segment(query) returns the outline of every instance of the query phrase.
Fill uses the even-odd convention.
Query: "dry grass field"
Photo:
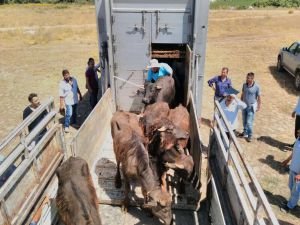
[[[289,191],[287,186],[288,176],[280,166],[279,162],[286,158],[290,152],[284,147],[284,143],[292,143],[294,124],[291,114],[297,100],[298,93],[293,89],[293,79],[285,73],[276,73],[276,55],[280,47],[288,45],[299,38],[300,22],[300,10],[293,10],[278,10],[210,11],[205,76],[205,81],[220,72],[221,67],[226,66],[230,68],[230,76],[236,89],[241,89],[246,73],[250,71],[255,72],[257,81],[262,89],[262,110],[256,114],[254,129],[255,140],[250,144],[240,139],[243,147],[245,157],[253,167],[259,180],[269,199],[276,214],[283,225],[300,224],[300,210],[287,215],[281,213],[278,206],[281,201],[289,196]],[[27,97],[30,92],[37,92],[42,100],[50,95],[55,97],[58,103],[58,83],[61,78],[61,69],[68,68],[78,79],[79,85],[84,92],[84,72],[87,58],[91,56],[97,58],[97,41],[95,19],[95,9],[91,6],[37,5],[0,6],[0,95],[1,99],[0,124],[0,140],[21,121],[22,110],[28,104]],[[213,92],[205,84],[203,102],[203,117],[211,120],[213,109]],[[204,129],[202,134],[207,143],[208,129],[205,134]]]

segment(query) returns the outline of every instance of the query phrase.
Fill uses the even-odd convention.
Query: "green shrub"
[[[288,8],[295,7],[300,7],[300,0],[258,0],[260,1],[256,1],[254,4],[255,7],[265,7],[269,6],[276,7],[284,7]]]

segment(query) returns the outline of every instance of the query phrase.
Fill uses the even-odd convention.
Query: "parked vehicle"
[[[294,84],[296,89],[300,91],[300,41],[299,41],[292,43],[289,47],[285,47],[281,49],[277,57],[277,70],[281,72],[281,71],[285,70],[286,71],[290,74],[295,77]]]

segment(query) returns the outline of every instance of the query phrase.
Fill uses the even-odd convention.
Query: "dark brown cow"
[[[66,225],[101,225],[101,222],[98,211],[98,202],[96,193],[89,170],[88,165],[86,161],[78,157],[71,157],[66,161],[57,169],[56,174],[58,178],[58,188],[56,200],[57,207],[59,215],[62,221]]]
[[[143,143],[143,138],[128,125],[122,121],[119,122],[117,117],[113,116],[111,123],[111,127],[113,138],[114,151],[115,153],[117,164],[117,172],[115,182],[116,188],[121,188],[120,164],[122,164],[122,169],[125,185],[125,192],[124,207],[127,208],[129,204],[129,199],[128,195],[130,190],[130,182],[133,180],[138,180],[141,184],[143,195],[146,202],[150,201],[151,209],[152,213],[160,219],[164,221],[164,223],[169,225],[172,221],[171,204],[172,199],[169,193],[162,191],[159,180],[160,179],[151,166],[148,153]]]
[[[181,129],[189,134],[190,130],[190,118],[189,113],[185,107],[184,107],[180,104],[179,106],[173,109],[171,109],[168,115],[168,119],[172,121],[173,124],[177,127]],[[180,142],[181,147],[184,148],[187,146],[188,140],[189,138],[182,140]]]
[[[175,93],[175,86],[174,79],[170,76],[165,76],[160,78],[154,83],[147,82],[144,86],[145,88],[145,95],[142,101],[146,105],[155,103],[156,102],[166,102],[170,105],[172,105],[174,101]]]

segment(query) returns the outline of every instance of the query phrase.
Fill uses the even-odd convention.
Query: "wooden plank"
[[[94,164],[92,163],[94,162],[99,150],[99,146],[103,143],[108,131],[105,129],[109,126],[113,108],[112,105],[112,99],[110,89],[108,89],[102,97],[101,99],[85,121],[78,131],[76,135],[72,140],[71,144],[75,150],[75,155],[81,157],[87,161],[90,166]]]
[[[222,208],[218,194],[215,182],[213,177],[212,176],[211,183],[212,193],[212,197],[210,200],[210,211],[211,217],[213,224],[222,225],[226,225],[225,219],[223,213]]]
[[[226,151],[228,151],[229,147],[229,140],[226,134],[224,127],[223,128],[222,123],[220,119],[218,114],[216,113],[214,113],[214,118],[217,123],[217,125],[219,129],[222,136],[221,135],[224,144],[225,144]]]
[[[249,224],[253,224],[253,213],[249,213],[251,212],[247,204],[247,200],[245,198],[239,182],[236,176],[232,167],[228,165],[228,173],[226,185],[226,190],[227,190],[230,197],[231,206],[233,207],[237,221],[240,221],[240,216],[244,215],[246,218]]]

